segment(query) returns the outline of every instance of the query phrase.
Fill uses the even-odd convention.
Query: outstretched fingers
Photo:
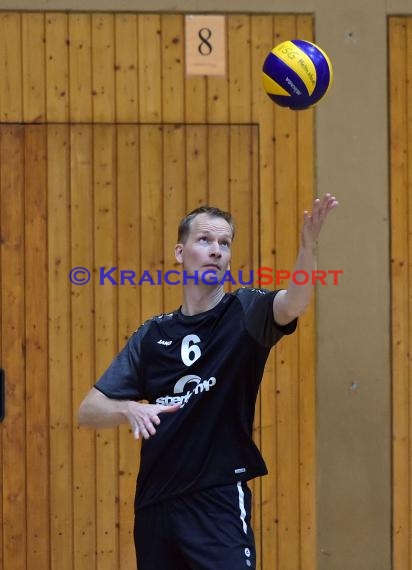
[[[307,211],[304,212],[303,239],[303,243],[307,245],[315,243],[318,237],[324,222],[330,211],[339,205],[339,204],[335,196],[329,193],[327,193],[320,198],[314,199],[313,207],[311,212]]]
[[[326,218],[330,210],[338,206],[339,204],[335,197],[327,192],[321,199],[317,198],[314,202],[312,214],[312,218],[314,223],[318,223],[322,224]]]

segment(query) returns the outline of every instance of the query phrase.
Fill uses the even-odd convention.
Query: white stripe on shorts
[[[239,481],[237,484],[238,491],[239,495],[239,500],[240,518],[242,522],[243,528],[244,533],[247,534],[247,525],[245,520],[246,516],[246,512],[244,502],[244,494],[242,486],[242,483]]]

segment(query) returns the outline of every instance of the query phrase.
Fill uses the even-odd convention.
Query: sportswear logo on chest
[[[165,346],[170,346],[172,343],[172,341],[168,341],[160,339],[160,340],[157,341],[157,344]]]
[[[185,375],[177,381],[172,392],[176,395],[160,397],[156,399],[156,404],[167,405],[172,405],[179,404],[183,407],[189,400],[193,396],[197,396],[205,392],[209,392],[216,384],[216,377],[211,377],[208,379],[202,380],[202,378],[196,375]],[[189,383],[192,389],[188,391],[182,396],[176,394],[183,394],[184,390],[187,390]]]
[[[177,382],[174,387],[174,393],[176,394],[182,394],[187,383],[194,383],[196,388],[196,386],[200,384],[201,379],[199,376],[195,375],[186,375],[181,378]]]

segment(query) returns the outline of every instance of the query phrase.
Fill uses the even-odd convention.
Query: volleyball
[[[331,85],[333,78],[333,69],[328,55],[317,45],[305,40],[294,39],[282,42],[273,48],[266,58],[263,65],[263,85],[267,94],[276,104],[295,110],[301,110],[306,109],[314,105],[324,97]]]

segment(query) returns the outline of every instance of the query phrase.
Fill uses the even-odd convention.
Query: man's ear
[[[183,263],[183,244],[179,244],[181,243],[175,245],[175,257],[177,261],[181,264]]]

